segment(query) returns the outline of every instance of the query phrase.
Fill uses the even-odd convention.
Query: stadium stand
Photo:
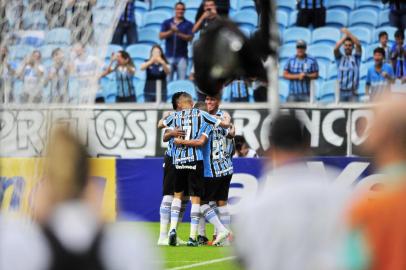
[[[282,79],[284,66],[287,59],[295,55],[295,42],[299,39],[305,40],[308,45],[308,53],[317,59],[319,64],[319,78],[315,84],[317,100],[324,102],[331,100],[328,88],[337,77],[337,68],[333,53],[334,44],[341,38],[340,28],[347,27],[361,42],[363,46],[360,92],[364,91],[363,86],[367,68],[373,63],[373,50],[379,45],[378,36],[381,31],[386,31],[389,36],[389,46],[393,45],[396,28],[389,26],[389,7],[376,0],[326,0],[326,26],[317,29],[296,27],[296,21],[297,15],[296,0],[277,0],[277,20],[282,43],[279,50],[279,64],[278,68],[281,101],[286,100],[288,87],[286,87],[288,82]],[[137,93],[137,103],[144,99],[142,93],[145,82],[145,72],[141,72],[139,68],[144,61],[149,58],[151,45],[155,44],[164,45],[158,37],[162,21],[173,16],[173,6],[177,0],[153,0],[151,6],[148,2],[136,1],[135,14],[138,29],[139,43],[127,47],[109,46],[103,61],[108,62],[112,53],[122,49],[127,51],[135,63],[137,70],[135,77]],[[68,48],[72,45],[71,30],[63,27],[51,29],[47,29],[47,23],[45,15],[42,11],[31,11],[24,14],[22,19],[24,31],[16,44],[10,47],[10,59],[17,64],[36,47],[42,52],[44,66],[50,63],[52,50],[58,47],[65,48],[68,56]],[[246,36],[250,36],[258,27],[258,17],[253,0],[230,0],[230,18],[236,22],[241,30]],[[114,6],[113,2],[108,0],[99,0],[92,11],[94,28],[99,32],[109,26],[108,23],[114,14],[111,10]],[[194,23],[197,10],[201,4],[201,0],[182,0],[186,5],[185,17]],[[183,86],[196,97],[196,92],[191,82],[180,81],[168,83],[168,99],[173,93],[173,88]],[[100,84],[106,101],[113,101],[106,85],[111,86],[111,80],[103,79]],[[192,43],[200,37],[198,32],[189,46],[189,62],[193,60]],[[188,74],[193,64],[188,63]],[[228,95],[224,94],[224,99],[226,102]],[[92,51],[97,55],[97,49]]]

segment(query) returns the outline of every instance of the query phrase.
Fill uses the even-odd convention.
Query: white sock
[[[170,231],[177,228],[177,227],[179,216],[181,205],[181,200],[177,198],[174,198],[172,202],[171,209],[171,214]]]
[[[198,204],[192,204],[191,211],[191,221],[190,236],[192,239],[196,239],[196,236],[199,223],[200,215],[200,205]]]
[[[206,236],[206,220],[204,216],[200,216],[198,231],[198,235],[202,236]]]
[[[214,225],[218,233],[219,232],[227,231],[227,230],[221,222],[217,215],[216,214],[214,209],[212,208],[207,204],[203,205],[202,205],[200,209],[202,214],[210,223]]]
[[[220,220],[224,226],[228,229],[230,228],[231,221],[231,217],[229,213],[227,205],[219,207],[218,208],[219,212],[219,216]]]
[[[179,223],[181,223],[183,219],[187,205],[189,201],[190,200],[183,200],[181,206],[179,217]]]
[[[212,209],[214,209],[215,212],[217,216],[220,216],[217,205],[215,201],[211,201],[210,200],[209,205]],[[214,227],[213,236],[216,236],[218,233],[216,227]]]
[[[169,195],[165,195],[162,200],[160,208],[160,238],[164,238],[167,237],[168,232],[167,231],[168,225],[170,221],[171,209],[171,205],[173,200],[173,196]]]

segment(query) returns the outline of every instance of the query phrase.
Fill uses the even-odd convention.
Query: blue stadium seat
[[[146,71],[142,71],[141,69],[141,65],[146,62],[143,60],[134,60],[134,64],[136,68],[136,72],[134,76],[136,78],[139,80],[146,80]]]
[[[319,92],[319,101],[325,103],[330,103],[335,101],[335,90],[337,86],[337,81],[335,80],[331,80],[324,82],[322,85],[322,87]]]
[[[184,16],[185,16],[186,19],[193,23],[195,23],[195,19],[197,12],[196,10],[192,9],[187,9]]]
[[[357,1],[356,2],[356,7],[357,9],[370,8],[375,10],[376,11],[383,10],[384,8],[384,6],[382,2],[380,1],[363,0],[359,0]]]
[[[365,91],[366,85],[366,80],[360,80],[358,90],[357,90],[359,101],[363,101],[365,97],[366,93]]]
[[[143,28],[138,31],[138,39],[139,43],[145,43],[155,45],[153,44],[158,44],[161,42],[159,38],[159,30],[158,30],[155,28]]]
[[[193,10],[197,11],[199,8],[202,2],[201,0],[186,0],[182,2],[185,4],[187,10]]]
[[[329,64],[327,72],[327,80],[337,79],[338,75],[337,67],[336,63],[333,63]]]
[[[354,9],[355,7],[355,1],[353,0],[328,0],[326,5],[328,9],[340,9],[348,12]]]
[[[247,37],[250,37],[252,32],[254,28],[250,26],[244,25],[240,26],[239,27],[239,28],[243,34]]]
[[[45,61],[52,58],[52,51],[60,46],[54,45],[43,45],[45,46],[41,46],[40,49],[41,55],[43,60]]]
[[[383,31],[385,31],[389,34],[388,35],[389,40],[394,41],[394,37],[395,33],[397,30],[397,28],[390,26],[383,26],[385,27],[380,27],[375,29],[372,42],[378,42],[379,40],[379,33]]]
[[[71,43],[71,31],[67,28],[55,28],[46,33],[45,40],[45,44],[46,44],[67,45],[68,47]]]
[[[244,25],[248,25],[253,27],[257,27],[258,21],[258,16],[256,12],[249,10],[241,10],[243,11],[236,12],[232,19],[234,21],[240,26]]]
[[[323,80],[326,80],[327,78],[327,71],[329,66],[330,65],[323,62],[319,62],[321,63],[318,63],[319,71],[319,78]]]
[[[97,0],[96,4],[95,9],[113,9],[115,8],[115,4],[114,1],[108,0]]]
[[[346,11],[340,10],[327,10],[326,15],[326,26],[330,26],[342,28],[340,27],[346,27],[348,24],[348,14]]]
[[[171,18],[172,16],[170,12],[158,10],[153,10],[155,11],[151,11],[144,14],[144,26],[146,27],[154,25],[156,25],[160,26],[164,20]]]
[[[147,2],[141,1],[135,1],[135,7],[136,11],[143,13],[147,12],[149,9],[149,4]]]
[[[288,26],[290,27],[295,26],[297,21],[297,17],[298,11],[296,10],[291,12],[290,11]]]
[[[378,15],[376,11],[372,9],[364,9],[360,10],[355,10],[350,13],[349,18],[349,25],[352,26],[358,26],[375,27],[378,23]]]
[[[138,28],[143,27],[144,24],[143,19],[144,17],[142,12],[136,11],[135,14],[136,23]]]
[[[175,0],[153,0],[152,3],[151,9],[154,10],[162,10],[170,12],[173,12],[174,10],[174,8],[175,4],[179,1]]]
[[[339,40],[341,35],[339,30],[337,28],[331,27],[325,26],[327,27],[321,27],[314,30],[312,34],[312,43],[315,44],[320,43],[333,45]]]
[[[116,52],[120,51],[124,49],[119,45],[112,44],[108,45],[105,57],[105,59],[109,59],[110,60],[112,53],[118,53]]]
[[[283,36],[283,42],[284,44],[291,43],[296,43],[296,41],[300,39],[304,40],[307,44],[310,44],[311,42],[311,32],[309,29],[302,27],[293,27],[286,29]]]
[[[230,12],[232,11],[236,12],[238,9],[238,0],[230,0]],[[198,0],[196,1],[200,1],[200,3],[203,1]]]
[[[282,103],[286,102],[287,98],[289,94],[289,81],[283,79],[279,79],[278,82],[278,89],[280,100]]]
[[[389,17],[390,10],[388,9],[384,9],[386,10],[381,10],[379,13],[379,20],[378,18],[379,24],[377,25],[382,26],[390,26]]]
[[[108,87],[103,89],[103,95],[106,104],[112,104],[116,103],[117,93],[117,89],[116,82],[117,81],[113,80],[109,82],[109,86]]]
[[[196,100],[197,96],[194,84],[190,81],[188,80],[180,80],[176,81],[173,81],[168,83],[167,88],[168,93],[167,94],[167,101],[169,102],[171,99],[173,94],[180,91],[184,91],[188,93]]]
[[[289,23],[289,16],[287,12],[278,10],[276,14],[277,18],[277,22],[279,26],[287,27]]]
[[[351,27],[347,29],[359,39],[361,43],[364,47],[372,42],[372,33],[370,29],[370,28],[359,26],[355,26],[357,27]]]
[[[239,9],[242,10],[251,10],[255,12],[256,12],[255,4],[253,0],[240,0],[239,3]]]
[[[278,76],[279,78],[283,78],[284,70],[285,66],[287,62],[287,59],[282,60],[284,61],[279,61],[278,68]]]
[[[365,80],[367,75],[368,69],[371,65],[370,66],[371,60],[370,62],[364,63],[361,64],[360,69],[360,76],[359,76],[361,80]]]
[[[16,40],[15,45],[19,44],[22,45],[26,45],[35,47],[39,47],[43,45],[44,42],[45,32],[41,30],[30,30],[26,31],[19,31],[16,36]]]
[[[135,90],[136,97],[137,99],[137,103],[144,103],[145,101],[144,91],[145,85],[145,80],[134,80]]]
[[[16,61],[20,61],[22,60],[31,53],[34,49],[35,48],[30,46],[24,45],[14,45],[9,48],[9,56],[11,60]]]
[[[23,17],[23,28],[26,30],[46,30],[48,25],[45,15],[43,11],[34,11],[30,12],[25,12],[24,16]]]
[[[277,9],[283,10],[287,12],[290,12],[296,9],[297,5],[296,0],[278,0],[276,4],[277,5]]]
[[[334,59],[333,46],[331,46],[323,44],[316,44],[309,46],[307,51],[309,55],[315,57],[319,63],[320,62],[323,61],[323,62],[328,63],[332,62],[336,59]]]
[[[146,60],[150,58],[150,53],[152,46],[147,44],[135,44],[127,47],[126,50],[130,55],[133,60]]]
[[[286,45],[282,45],[284,46],[280,47],[279,55],[280,61],[288,59],[296,55],[296,44],[288,44]]]

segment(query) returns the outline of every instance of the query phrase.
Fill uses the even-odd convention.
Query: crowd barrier
[[[92,181],[96,181],[103,199],[100,203],[104,215],[107,220],[134,220],[159,221],[159,208],[162,197],[163,158],[125,159],[99,158],[91,159],[92,171]],[[0,201],[2,211],[28,211],[33,204],[32,198],[37,186],[41,181],[41,160],[37,158],[1,158],[0,163]],[[352,157],[316,157],[308,160],[307,164],[310,170],[316,170],[323,174],[326,166],[332,166],[338,169],[335,181],[352,188],[370,188],[379,181],[369,160],[364,158]],[[243,204],[248,203],[250,198],[260,191],[263,183],[262,176],[268,163],[265,159],[243,158],[235,158],[234,163],[234,174],[232,180],[229,197],[230,203],[230,212],[235,215]],[[189,216],[187,211],[185,216],[188,221]]]
[[[28,157],[39,156],[42,152],[45,143],[50,121],[58,120],[80,136],[87,145],[91,156],[96,157],[140,158],[145,157],[162,157],[167,146],[162,141],[163,131],[157,129],[157,123],[165,111],[171,110],[170,104],[154,108],[150,106],[123,105],[115,104],[118,106],[110,105],[81,106],[63,107],[59,106],[49,107],[33,106],[4,107],[0,108],[0,143],[1,147],[0,156],[5,157]],[[304,104],[292,104],[281,107],[284,111],[289,111],[301,119],[311,138],[311,148],[316,155],[323,156],[349,156],[359,153],[358,149],[366,139],[368,127],[373,115],[369,106],[356,104],[352,105],[337,105],[323,106]],[[244,136],[250,147],[261,153],[269,148],[269,127],[272,118],[267,104],[231,105],[225,104],[221,106],[230,113],[236,128],[236,134]]]

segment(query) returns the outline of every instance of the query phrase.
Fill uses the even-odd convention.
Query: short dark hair
[[[385,50],[383,48],[379,47],[378,47],[376,48],[375,48],[373,52],[374,54],[378,53],[382,54],[382,55],[385,59]]]
[[[185,6],[186,8],[185,3],[181,2],[177,2],[175,5],[175,9],[178,5],[182,5],[185,9]]]
[[[384,36],[388,37],[388,33],[385,31],[381,31],[378,36],[379,40],[382,36]]]
[[[179,98],[182,94],[184,92],[177,92],[173,94],[172,97],[172,101],[171,99],[173,109],[176,110],[177,110],[178,105],[177,103]]]
[[[349,41],[353,44],[354,43],[352,39],[349,37],[348,37],[343,41],[345,42]]]
[[[236,135],[234,138],[235,147],[237,151],[240,151],[243,145],[246,144],[247,144],[245,137],[240,135]]]
[[[302,151],[308,149],[310,146],[310,138],[309,133],[305,131],[301,122],[297,118],[297,117],[291,114],[286,115],[279,115],[272,121],[270,133],[270,141],[271,149],[274,148],[281,149],[287,151]]]
[[[399,38],[404,39],[405,38],[404,33],[403,31],[399,30],[396,31],[394,36],[396,37],[394,38]]]
[[[194,108],[205,111],[207,111],[207,108],[205,102],[201,101],[199,101],[195,103]]]
[[[58,52],[62,51],[61,48],[57,48],[53,50],[51,54],[52,57],[56,57],[55,56]]]

